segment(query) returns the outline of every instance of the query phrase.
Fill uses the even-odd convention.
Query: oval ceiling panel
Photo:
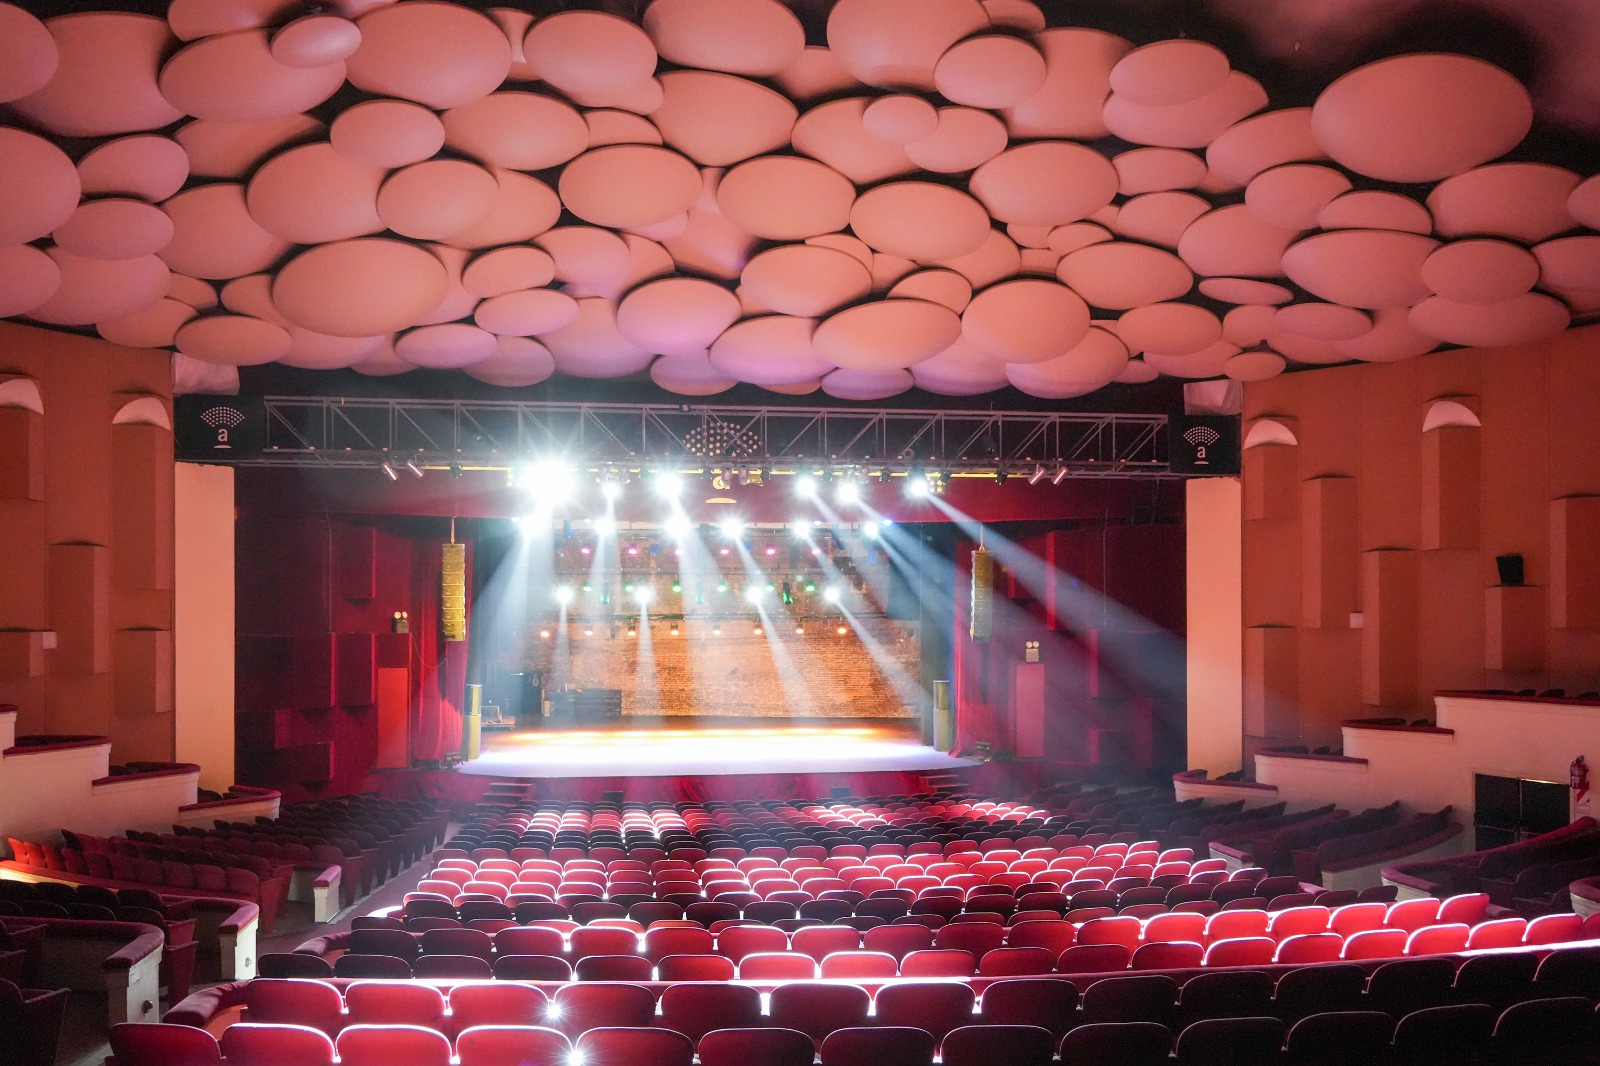
[[[1204,148],[1231,126],[1268,105],[1266,93],[1255,79],[1236,71],[1230,71],[1218,87],[1194,99],[1167,106],[1150,106],[1137,103],[1121,94],[1113,93],[1104,106],[1105,123],[1111,133],[1131,143],[1190,149]]]
[[[1007,385],[1006,364],[989,356],[963,338],[958,340],[949,348],[910,367],[916,387],[941,395],[966,396],[989,392]]]
[[[537,341],[521,337],[499,337],[496,352],[488,358],[465,368],[465,373],[476,380],[502,387],[525,387],[537,384],[549,378],[555,371],[554,360],[546,347]]]
[[[439,304],[449,290],[450,276],[441,261],[424,249],[408,243],[388,239],[364,238],[315,246],[292,258],[276,275],[272,293],[274,303],[287,319],[307,329],[340,337],[363,337],[393,332],[411,325]]]
[[[898,144],[904,144],[925,139],[934,133],[938,124],[938,110],[922,97],[905,94],[893,94],[879,98],[868,105],[863,113],[862,119],[865,130],[878,139]]]
[[[962,333],[968,341],[997,360],[1009,363],[1038,363],[1064,355],[1082,340],[1089,328],[1089,308],[1075,291],[1056,282],[1037,279],[1021,279],[997,284],[976,294],[962,314]]]
[[[1317,216],[1316,226],[1323,229],[1389,229],[1428,235],[1434,231],[1434,221],[1426,207],[1411,198],[1396,193],[1374,190],[1358,190],[1344,193],[1328,203]]]
[[[753,257],[740,275],[743,286],[758,304],[773,311],[801,317],[820,317],[868,295],[872,287],[871,269],[849,253],[820,245],[798,244],[772,248]]]
[[[1133,309],[1123,313],[1117,324],[1117,333],[1131,351],[1174,356],[1187,356],[1204,350],[1222,339],[1221,323],[1209,310],[1189,304],[1175,303],[1159,303]]]
[[[667,142],[704,166],[726,166],[785,147],[799,115],[794,105],[779,93],[756,82],[721,73],[683,70],[665,73],[659,78],[665,96],[660,108],[651,112],[651,118]]]
[[[1267,169],[1287,163],[1322,159],[1327,157],[1312,133],[1311,108],[1294,108],[1267,112],[1244,119],[1218,135],[1206,149],[1206,159],[1209,169],[1221,179],[1242,186]]]
[[[953,103],[984,109],[1001,109],[1017,105],[1033,96],[1044,84],[1047,71],[1043,54],[1022,38],[1004,34],[980,34],[958,42],[941,56],[934,70],[934,79],[938,92]]]
[[[44,22],[55,44],[59,58],[53,74],[41,88],[9,104],[18,114],[51,133],[75,137],[97,137],[161,129],[184,117],[184,113],[163,97],[157,80],[161,62],[174,40],[164,19],[139,14],[91,11],[60,15]]]
[[[531,92],[500,91],[446,111],[441,119],[446,143],[458,151],[494,166],[536,171],[566,163],[585,150],[589,141],[589,126],[577,110],[561,101]]]
[[[524,36],[523,45],[528,65],[535,76],[585,106],[634,108],[628,106],[640,85],[650,81],[658,59],[655,46],[643,29],[624,19],[600,11],[568,10],[537,20]]]
[[[1223,365],[1223,372],[1230,379],[1245,382],[1251,382],[1267,380],[1282,373],[1286,366],[1286,360],[1276,353],[1265,350],[1241,352],[1229,358]]]
[[[166,246],[172,237],[174,229],[170,218],[158,208],[141,200],[121,198],[107,198],[83,202],[73,214],[54,231],[53,237],[59,246],[76,254],[98,259],[132,259],[154,254]]]
[[[1033,37],[1045,56],[1047,78],[1035,94],[1004,111],[1005,122],[1014,138],[1027,139],[1063,137],[1092,140],[1108,134],[1102,110],[1110,91],[1110,72],[1118,61],[1133,47],[1129,40],[1098,30],[1064,27],[1039,30]]]
[[[1267,170],[1256,176],[1246,188],[1245,201],[1250,210],[1268,224],[1288,230],[1302,230],[1314,227],[1323,208],[1333,200],[1351,189],[1351,180],[1336,169],[1312,164],[1288,164]]]
[[[0,126],[0,201],[6,208],[0,215],[0,246],[23,244],[45,236],[68,219],[77,208],[81,188],[79,175],[70,158],[50,141],[18,129]]]
[[[288,329],[291,343],[290,350],[276,361],[286,365],[309,369],[339,369],[351,367],[379,353],[389,344],[389,338],[381,335],[361,338],[338,338],[290,325]]]
[[[850,225],[853,232],[875,250],[915,260],[929,261],[959,257],[981,248],[990,230],[990,220],[982,205],[964,193],[949,186],[925,182],[895,182],[875,187],[857,197],[850,211]]]
[[[973,292],[971,284],[961,275],[952,270],[944,269],[933,269],[914,272],[897,281],[888,292],[888,296],[921,299],[941,304],[959,314],[965,310],[971,299]]]
[[[1279,304],[1288,302],[1293,296],[1291,291],[1281,286],[1249,279],[1214,277],[1200,280],[1198,288],[1203,295],[1222,302],[1238,304]]]
[[[159,255],[174,270],[192,277],[215,280],[233,278],[265,270],[290,248],[289,242],[266,231],[248,212],[244,188],[234,184],[210,184],[187,189],[161,205],[174,224],[174,236]]]
[[[665,355],[655,360],[650,367],[650,375],[653,382],[674,394],[692,396],[708,396],[723,392],[737,384],[736,380],[715,369],[704,351],[688,353]]]
[[[0,248],[0,316],[25,314],[51,297],[59,285],[61,274],[54,260],[44,252],[30,245],[14,245]]]
[[[974,171],[968,186],[996,219],[1005,222],[1055,226],[1077,221],[1110,204],[1118,191],[1117,171],[1104,156],[1090,148],[1070,142],[1041,141],[1010,148]]]
[[[646,145],[618,145],[589,150],[564,166],[557,188],[563,202],[572,213],[586,221],[613,228],[630,228],[652,225],[686,212],[701,194],[701,174],[691,161],[668,149]]]
[[[1231,69],[1228,56],[1215,46],[1202,41],[1184,38],[1159,41],[1132,50],[1119,61],[1110,73],[1110,85],[1113,91],[1133,103],[1149,107],[1172,106],[1196,99],[1221,87]]]
[[[700,278],[669,277],[648,282],[632,290],[619,303],[616,314],[617,329],[625,337],[642,347],[664,355],[681,355],[705,351],[740,315],[739,299],[725,287]]]
[[[590,293],[619,292],[626,286],[632,264],[628,246],[621,237],[607,230],[585,226],[562,226],[540,234],[535,243],[553,257],[556,280],[574,285]]]
[[[1285,274],[1280,260],[1296,235],[1295,231],[1270,224],[1258,216],[1245,204],[1234,204],[1212,211],[1196,220],[1179,240],[1178,254],[1198,274],[1208,276],[1239,275],[1261,277],[1279,277]]]
[[[169,102],[195,118],[223,121],[248,122],[291,117],[311,109],[329,99],[344,83],[347,68],[342,61],[311,68],[287,66],[273,57],[265,30],[253,29],[204,38],[186,45],[165,63],[160,76],[160,90]]]
[[[478,297],[487,298],[523,289],[539,288],[550,283],[554,277],[554,261],[547,252],[535,247],[514,245],[495,249],[475,257],[463,271],[462,284],[465,289]]]
[[[780,74],[799,60],[805,47],[805,30],[790,9],[776,0],[657,0],[644,11],[643,26],[663,58],[675,64],[755,77],[769,77]]]
[[[873,370],[851,369],[837,369],[827,374],[822,380],[822,388],[825,393],[838,399],[858,401],[866,401],[884,399],[897,395],[913,387],[916,382],[911,371],[902,369]]]
[[[1429,255],[1422,265],[1422,280],[1434,293],[1459,302],[1476,303],[1495,303],[1513,299],[1527,292],[1540,280],[1540,264],[1535,255],[1519,245],[1505,241],[1486,239],[1470,239],[1445,244]]]
[[[494,21],[467,7],[430,0],[411,0],[373,8],[358,19],[362,44],[346,63],[351,84],[373,95],[415,100],[437,111],[457,107],[485,97],[504,81],[511,67],[512,55],[509,40]]]
[[[962,333],[962,319],[947,307],[924,300],[894,298],[858,305],[835,314],[817,325],[812,341],[818,353],[838,366],[860,370],[887,370],[908,367],[949,347]]]
[[[361,32],[352,21],[328,14],[311,14],[295,19],[272,34],[270,46],[272,56],[279,64],[300,68],[313,68],[347,60],[361,43]]]
[[[1082,339],[1065,354],[1043,362],[1007,364],[1005,374],[1012,385],[1033,396],[1048,399],[1062,399],[1085,395],[1109,384],[1125,371],[1129,362],[1128,349],[1119,337],[1104,328],[1091,327]]]
[[[575,321],[579,312],[578,302],[567,294],[552,289],[535,288],[508,292],[490,297],[478,304],[473,317],[478,326],[493,334],[505,336],[535,336],[561,329]]]
[[[1312,129],[1318,143],[1337,163],[1358,173],[1382,180],[1407,183],[1436,181],[1500,157],[1520,142],[1532,126],[1533,108],[1527,90],[1507,72],[1482,60],[1462,55],[1434,53],[1401,55],[1383,59],[1345,74],[1321,92],[1312,110]]]
[[[1419,332],[1411,325],[1408,308],[1387,308],[1374,311],[1374,326],[1369,332],[1353,340],[1334,342],[1334,348],[1345,357],[1368,362],[1392,362],[1412,358],[1433,351],[1438,345],[1437,340]]]
[[[188,157],[191,174],[196,177],[241,179],[267,156],[284,145],[314,138],[325,131],[322,123],[307,116],[297,116],[263,122],[224,122],[196,120],[179,127],[172,135]]]
[[[389,228],[402,235],[425,240],[445,239],[459,233],[485,217],[497,201],[498,185],[495,176],[483,167],[462,160],[434,159],[411,165],[391,174],[379,190],[376,203],[378,215]]]
[[[1478,235],[1507,237],[1531,245],[1573,228],[1575,221],[1566,206],[1579,181],[1577,174],[1564,168],[1541,163],[1504,163],[1481,167],[1450,177],[1435,187],[1426,198],[1437,231],[1444,236]]]
[[[955,174],[969,171],[991,160],[1006,148],[1008,135],[1004,124],[989,112],[967,107],[945,107],[938,109],[938,125],[930,136],[906,145],[904,154],[917,166],[935,173]]]
[[[797,240],[842,230],[849,222],[856,191],[850,180],[821,162],[799,156],[765,156],[743,162],[724,173],[716,189],[716,205],[736,226],[752,235],[771,240]]]
[[[168,268],[158,257],[152,256],[123,260],[103,260],[77,256],[58,247],[44,249],[59,271],[59,284],[49,298],[28,312],[30,318],[49,325],[84,326],[129,315],[152,306],[164,297],[170,282]]]
[[[648,119],[630,112],[614,109],[596,109],[582,113],[588,130],[588,146],[592,148],[612,144],[647,144],[660,145],[664,143],[661,133]]]
[[[1562,238],[1539,244],[1532,250],[1540,266],[1542,283],[1550,288],[1600,291],[1600,237],[1591,234]]]
[[[1354,340],[1371,330],[1374,321],[1365,312],[1338,304],[1307,302],[1292,304],[1279,308],[1274,319],[1275,327],[1309,337],[1329,341]]]
[[[55,73],[60,63],[60,52],[48,28],[36,16],[10,3],[0,5],[0,104],[30,95],[45,87]]]
[[[230,366],[258,365],[276,360],[289,352],[292,343],[287,330],[275,324],[245,315],[214,315],[189,319],[176,331],[175,344],[181,354],[204,362]]]
[[[1289,248],[1282,256],[1283,269],[1289,278],[1304,289],[1328,301],[1368,309],[1408,306],[1429,295],[1421,273],[1423,263],[1438,245],[1437,241],[1420,235],[1395,231],[1369,230],[1339,230],[1312,235]]]
[[[481,362],[494,354],[498,350],[497,339],[494,335],[476,326],[453,322],[426,326],[406,332],[395,340],[394,351],[398,357],[415,366],[437,369],[455,369]]]
[[[1127,197],[1153,192],[1194,188],[1206,178],[1207,164],[1200,156],[1186,150],[1157,147],[1145,147],[1122,152],[1113,157],[1112,162],[1118,174],[1119,192]]]
[[[625,338],[616,328],[615,313],[616,305],[607,298],[591,297],[579,300],[579,313],[572,323],[543,335],[542,339],[551,352],[558,371],[584,378],[609,378],[626,376],[644,370],[652,362],[654,355]]]
[[[826,102],[810,109],[795,122],[790,137],[794,150],[825,163],[858,185],[866,185],[916,169],[903,146],[874,137],[864,128],[863,117],[870,100],[862,98],[849,98]]]
[[[987,15],[978,0],[839,0],[828,13],[827,42],[838,62],[861,82],[879,87],[930,90],[935,87],[934,73],[938,60],[955,42],[990,27]]]
[[[246,191],[246,203],[252,217],[269,232],[294,244],[313,244],[377,233],[386,228],[376,209],[376,199],[386,173],[382,168],[353,163],[327,143],[314,143],[291,149],[268,160],[252,177]]]
[[[1015,243],[1003,233],[991,229],[982,246],[975,251],[966,255],[923,265],[946,267],[958,273],[968,280],[975,290],[984,288],[1017,273],[1021,262],[1020,253]]]
[[[459,247],[475,249],[527,241],[545,233],[560,218],[561,206],[556,192],[540,180],[515,170],[499,169],[494,171],[497,189],[493,203],[486,214],[465,229],[446,238],[446,243]]]
[[[1121,205],[1114,223],[1115,229],[1121,236],[1175,249],[1182,234],[1194,220],[1211,209],[1210,203],[1195,194],[1175,191],[1142,194],[1131,198]]]
[[[84,155],[77,164],[83,195],[131,196],[153,202],[165,200],[180,190],[190,174],[190,161],[183,148],[170,138],[156,135],[137,135],[104,142]]]
[[[173,345],[178,328],[196,315],[195,309],[176,300],[165,298],[146,308],[128,315],[99,322],[95,327],[100,336],[114,344],[138,348],[164,348]],[[0,277],[4,276],[3,255],[0,255]]]
[[[1440,296],[1429,297],[1410,309],[1410,323],[1420,332],[1449,343],[1471,346],[1496,347],[1530,343],[1547,339],[1563,331],[1571,321],[1568,309],[1558,299],[1539,293],[1527,293],[1509,300],[1497,303],[1462,303]]]
[[[1094,306],[1114,310],[1123,310],[1179,298],[1188,292],[1193,283],[1193,274],[1180,258],[1159,249],[1127,242],[1107,242],[1088,245],[1064,256],[1057,270],[1058,277]]]
[[[812,319],[782,315],[771,315],[742,320],[727,329],[710,348],[710,361],[714,367],[736,380],[763,386],[788,386],[816,380],[833,368],[833,364],[816,352],[811,340],[816,323]]]

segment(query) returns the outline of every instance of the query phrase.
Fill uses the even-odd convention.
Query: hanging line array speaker
[[[443,545],[440,608],[441,629],[444,640],[448,642],[460,642],[466,640],[465,585],[465,543],[450,542]]]
[[[970,638],[976,642],[988,642],[992,634],[993,612],[994,564],[992,554],[981,546],[972,552],[972,581],[970,623]]]

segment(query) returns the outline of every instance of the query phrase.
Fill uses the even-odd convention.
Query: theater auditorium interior
[[[0,1061],[21,1066],[1465,1066],[1600,1062],[1600,835],[1590,791],[1600,720],[1600,13],[1566,0],[10,0],[0,15]]]

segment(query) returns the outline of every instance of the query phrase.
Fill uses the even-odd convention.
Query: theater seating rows
[[[20,1063],[51,1063],[55,1061],[63,1028],[68,990],[29,988],[8,976],[0,976],[0,1045]],[[0,950],[0,959],[7,954]]]
[[[1377,1012],[1328,1012],[1310,1016],[1289,1027],[1274,1017],[1199,1020],[1177,1033],[1155,1022],[1114,1022],[1083,1025],[1056,1039],[1047,1028],[1024,1025],[970,1025],[953,1030],[941,1040],[917,1026],[850,1026],[833,1031],[817,1045],[806,1032],[785,1028],[728,1028],[711,1031],[696,1041],[674,1031],[643,1027],[594,1028],[573,1040],[558,1030],[535,1026],[474,1026],[451,1039],[432,1029],[402,1024],[348,1027],[335,1039],[309,1027],[243,1023],[228,1027],[219,1040],[204,1030],[168,1025],[121,1026],[112,1032],[113,1066],[284,1066],[497,1066],[567,1066],[581,1062],[625,1063],[632,1066],[811,1066],[933,1066],[936,1049],[942,1066],[1050,1066],[1057,1054],[1063,1066],[1327,1066],[1337,1063],[1390,1063],[1396,1066],[1434,1066],[1462,1048],[1483,1048],[1495,1063],[1529,1065],[1578,1060],[1600,1027],[1585,1001],[1570,998],[1530,1001],[1497,1012],[1483,1003],[1429,1008],[1394,1019]]]
[[[1600,822],[1586,816],[1550,833],[1491,849],[1429,861],[1397,864],[1383,869],[1384,881],[1423,891],[1484,891],[1498,904],[1529,916],[1572,907],[1568,888],[1571,882],[1600,873],[1595,864],[1600,862]]]
[[[1286,1027],[1327,1011],[1364,1012],[1384,1017],[1387,1025],[1421,1010],[1476,1005],[1478,1009],[1455,1017],[1486,1039],[1494,1017],[1518,1003],[1570,1001],[1558,1013],[1570,1034],[1574,1025],[1585,1034],[1600,985],[1600,946],[1551,951],[1542,961],[1532,952],[1395,961],[1370,970],[1351,964],[1303,966],[1275,975],[1261,970],[1234,969],[1184,975],[1155,974],[1079,979],[1084,987],[1064,979],[1016,978],[993,981],[978,998],[969,984],[958,982],[885,982],[873,992],[860,984],[798,981],[775,985],[766,1001],[753,985],[704,983],[671,984],[659,989],[634,984],[536,985],[464,983],[445,988],[415,982],[258,980],[242,988],[246,1022],[305,1025],[334,1037],[354,1025],[418,1025],[452,1039],[479,1025],[545,1026],[577,1039],[594,1029],[616,1027],[667,1029],[696,1042],[715,1029],[764,1027],[800,1030],[820,1045],[836,1030],[866,1026],[922,1028],[935,1044],[952,1031],[972,1024],[1033,1025],[1049,1031],[1052,1046],[1072,1032],[1108,1023],[1158,1025],[1175,1032],[1222,1017],[1274,1018],[1278,1038],[1259,1047],[1274,1062]],[[1063,1051],[1063,1063],[1079,1061]]]

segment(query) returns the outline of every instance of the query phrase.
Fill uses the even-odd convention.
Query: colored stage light
[[[745,523],[737,518],[729,517],[718,523],[718,527],[723,536],[731,540],[738,540],[745,530]]]
[[[569,586],[562,585],[556,588],[553,594],[556,601],[560,606],[565,606],[571,603],[574,597],[573,589]],[[587,592],[587,585],[585,589]]]
[[[824,599],[829,603],[838,603],[841,598],[841,592],[839,588],[834,586],[829,586],[823,591]]]
[[[909,475],[906,488],[907,494],[914,498],[920,498],[930,496],[932,491],[930,480],[926,474],[919,470],[915,470]]]
[[[811,582],[807,582],[804,587],[805,591],[808,593],[813,593],[817,590],[815,584]]]
[[[845,479],[839,483],[836,492],[836,498],[840,504],[858,504],[861,499],[861,487],[859,482],[853,479]]]
[[[671,588],[674,593],[681,593],[682,587],[680,582],[674,581]]]
[[[775,546],[769,545],[765,549],[765,554],[768,556],[774,556],[777,554],[777,550]]]
[[[862,529],[863,536],[867,539],[872,540],[878,539],[881,534],[881,528],[878,522],[869,522],[863,524]]]
[[[803,499],[812,499],[816,497],[818,489],[816,478],[809,474],[801,474],[796,476],[794,487],[796,495]]]
[[[717,591],[720,593],[726,593],[728,590],[728,585],[724,582],[720,582],[717,586]]]

